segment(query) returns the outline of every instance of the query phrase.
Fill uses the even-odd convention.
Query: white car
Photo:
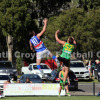
[[[70,61],[70,68],[75,74],[78,79],[82,79],[89,80],[90,78],[90,74],[88,70],[85,66],[83,62],[84,61],[76,60],[72,60],[74,61]]]
[[[16,82],[17,78],[17,69],[16,68],[11,62],[7,61],[0,61],[0,73],[8,73],[6,74],[10,75],[10,77],[14,79]]]
[[[10,82],[13,83],[14,83],[10,77],[7,73],[0,73],[0,91],[1,93],[0,98],[4,97],[3,92],[3,88],[4,90],[3,86],[8,79],[10,79]]]
[[[43,63],[39,64],[41,65],[41,69],[42,69],[45,76],[45,78],[43,76],[39,70],[38,71],[37,64],[35,63],[30,64],[28,67],[22,67],[21,72],[23,74],[37,74],[43,79],[47,79],[46,78],[49,74],[50,76],[52,71],[49,66]]]
[[[6,81],[9,79],[10,79],[11,83],[14,83],[11,78],[7,73],[0,73],[0,85],[3,85],[5,82]]]

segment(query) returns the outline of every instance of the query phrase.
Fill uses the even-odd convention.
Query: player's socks
[[[37,65],[37,67],[40,71],[41,70],[41,66],[39,65]]]
[[[65,83],[67,82],[63,81],[63,85],[65,86]]]
[[[68,92],[67,95],[67,96],[71,96]]]
[[[64,90],[64,86],[62,82],[61,85],[63,90]]]
[[[60,97],[60,92],[59,95]]]
[[[43,70],[42,70],[40,65],[37,65],[37,67],[41,73],[44,78],[44,74]]]
[[[54,59],[57,64],[57,67],[61,68],[60,67],[60,63],[58,59],[57,59],[55,55],[52,56],[53,61]]]

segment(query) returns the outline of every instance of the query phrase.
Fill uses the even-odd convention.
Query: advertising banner
[[[4,95],[7,96],[27,96],[25,95],[29,96],[33,95],[32,96],[34,95],[35,96],[43,95],[44,96],[48,95],[47,96],[51,95],[52,96],[58,95],[60,93],[58,92],[60,85],[58,84],[54,84],[44,83],[40,84],[42,83],[34,83],[36,84],[30,83],[25,83],[27,84],[23,83],[19,83],[15,84],[4,84]],[[63,90],[62,89],[61,95],[65,95],[65,91]]]

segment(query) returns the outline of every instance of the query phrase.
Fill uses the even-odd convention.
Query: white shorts
[[[45,51],[37,52],[36,54],[36,58],[39,59],[44,58],[50,55],[51,52],[47,49],[43,50]]]

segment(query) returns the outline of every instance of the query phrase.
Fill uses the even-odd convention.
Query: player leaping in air
[[[60,57],[58,57],[58,60],[62,62],[63,62],[64,66],[64,69],[65,71],[63,80],[62,89],[64,89],[65,82],[68,77],[68,74],[70,66],[70,61],[71,55],[73,51],[74,47],[76,44],[76,42],[73,37],[68,38],[67,42],[65,41],[60,40],[58,37],[59,30],[57,30],[55,34],[55,37],[56,41],[62,45],[63,45],[62,55],[61,53]]]
[[[37,67],[40,71],[42,74],[43,76],[44,74],[42,69],[41,71],[41,65],[40,67],[41,60],[45,54],[50,56],[51,58],[52,56],[52,60],[53,58],[56,62],[58,67],[59,65],[60,67],[60,64],[56,57],[57,56],[55,56],[46,48],[44,44],[41,40],[40,38],[46,30],[47,22],[47,18],[46,18],[43,20],[44,24],[42,31],[36,35],[34,31],[32,30],[30,33],[29,31],[29,35],[31,36],[30,42],[29,40],[30,48],[33,52],[35,49],[36,53],[36,59]]]

